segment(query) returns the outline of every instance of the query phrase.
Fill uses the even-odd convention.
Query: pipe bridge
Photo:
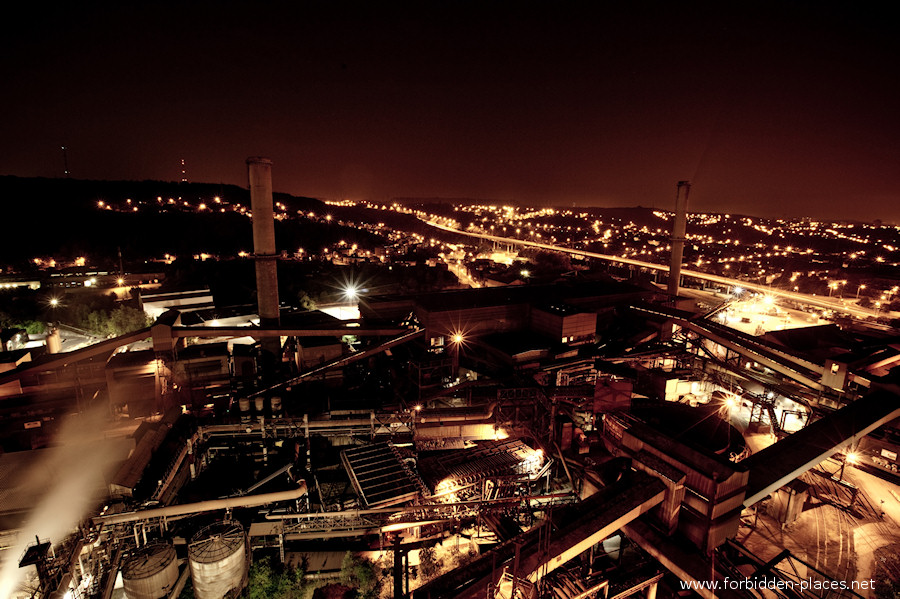
[[[584,501],[568,509],[561,509],[543,524],[520,536],[493,549],[466,566],[447,573],[413,591],[412,599],[435,599],[441,597],[481,599],[490,584],[492,589],[499,582],[504,564],[510,564],[516,577],[534,583],[662,502],[665,494],[665,487],[659,479],[639,471],[631,471],[627,477],[602,489]]]
[[[861,438],[877,428],[900,416],[900,396],[887,390],[880,390],[869,394],[813,423],[742,461],[749,470],[748,486],[743,505],[747,507],[751,506],[837,452],[857,444]]]
[[[809,388],[821,391],[832,390],[820,382],[825,370],[824,366],[816,364],[786,351],[769,346],[750,336],[710,322],[689,320],[663,307],[630,306],[631,310],[663,317],[683,329],[694,333],[742,356],[766,367]]]

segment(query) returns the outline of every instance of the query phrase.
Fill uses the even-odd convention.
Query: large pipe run
[[[671,300],[677,296],[679,288],[684,245],[686,238],[686,224],[687,204],[690,187],[689,181],[679,181],[677,184],[675,214],[671,239],[671,257],[667,290]]]
[[[391,515],[395,514],[423,512],[427,510],[439,510],[456,509],[468,507],[478,507],[490,505],[515,504],[524,501],[549,501],[572,498],[573,494],[569,493],[554,493],[535,495],[507,497],[481,500],[458,501],[451,503],[431,503],[383,508],[356,509],[322,513],[318,512],[313,513],[287,514],[269,513],[264,517],[268,520],[317,520],[323,517],[334,518],[357,518],[370,515]]]
[[[298,488],[291,490],[264,494],[203,501],[194,503],[170,506],[132,512],[104,515],[93,517],[94,525],[113,525],[157,518],[171,517],[217,510],[246,507],[254,507],[274,503],[299,499],[307,493],[307,487],[305,482],[300,482]]]
[[[278,290],[272,185],[272,160],[260,157],[247,158],[248,173],[251,201],[258,307],[261,327],[278,327],[280,322]],[[280,352],[280,339],[264,338],[262,344],[265,350],[277,356]]]

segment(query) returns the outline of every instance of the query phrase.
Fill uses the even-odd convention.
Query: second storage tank
[[[188,558],[191,574],[194,596],[198,599],[221,599],[227,596],[235,596],[246,586],[249,561],[246,546],[246,536],[241,525],[230,520],[212,524],[200,530],[191,540],[188,550]]]

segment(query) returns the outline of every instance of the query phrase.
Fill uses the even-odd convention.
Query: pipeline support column
[[[270,159],[259,157],[251,157],[246,160],[250,187],[258,309],[261,327],[276,327],[280,325],[277,270],[271,169],[273,164]],[[276,336],[262,337],[261,343],[262,349],[269,354],[268,359],[280,359],[280,338]]]

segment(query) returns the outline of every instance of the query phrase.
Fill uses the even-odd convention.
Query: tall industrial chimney
[[[680,181],[677,183],[675,213],[671,239],[671,257],[667,290],[670,297],[670,301],[674,302],[679,290],[684,245],[686,238],[686,226],[687,204],[691,184],[687,181]]]
[[[250,187],[258,306],[261,327],[277,327],[280,323],[275,238],[274,229],[274,217],[271,170],[272,160],[261,157],[251,157],[246,160]],[[262,349],[277,358],[280,353],[280,337],[262,337]]]

